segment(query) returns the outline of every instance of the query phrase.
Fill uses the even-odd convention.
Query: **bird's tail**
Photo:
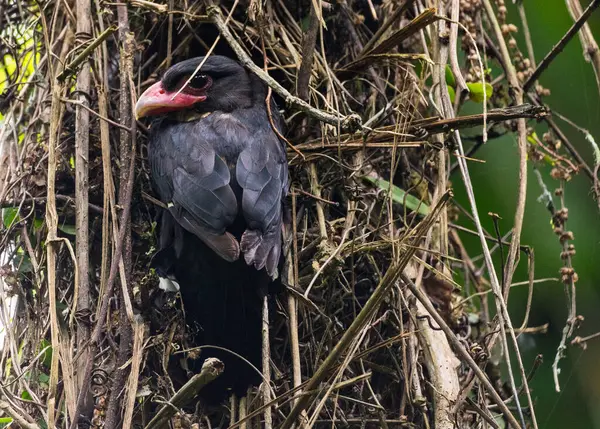
[[[187,363],[189,367],[197,372],[206,358],[213,357],[220,359],[226,367],[222,375],[203,389],[201,396],[210,403],[218,403],[225,399],[230,392],[243,396],[249,386],[259,384],[262,380],[260,373],[261,363],[262,336],[261,332],[263,300],[271,280],[264,270],[258,271],[241,258],[233,262],[225,261],[199,239],[183,230],[174,221],[167,218],[162,221],[160,250],[153,261],[159,276],[176,284],[181,294],[187,325],[196,331],[195,345],[201,347],[199,360]]]

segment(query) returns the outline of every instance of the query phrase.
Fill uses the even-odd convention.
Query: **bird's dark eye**
[[[202,74],[196,74],[192,79],[189,84],[190,87],[196,89],[205,89],[209,87],[212,82],[211,78],[209,76]]]

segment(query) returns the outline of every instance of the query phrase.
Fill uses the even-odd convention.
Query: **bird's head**
[[[135,108],[136,118],[161,116],[171,113],[206,113],[218,110],[228,112],[240,108],[249,107],[252,103],[252,85],[248,73],[240,64],[230,58],[214,55],[207,58],[203,57],[192,58],[175,64],[166,71],[161,80],[149,87],[139,98]],[[201,63],[202,65],[199,71],[188,81]]]

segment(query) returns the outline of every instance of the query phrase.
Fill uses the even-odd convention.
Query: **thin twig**
[[[385,32],[389,29],[391,25],[395,23],[414,2],[416,0],[405,0],[401,7],[396,8],[393,14],[383,22],[371,39],[365,44],[359,57],[363,56],[373,48],[381,38]]]
[[[98,343],[102,334],[108,311],[109,298],[112,296],[112,291],[123,253],[123,245],[127,229],[128,220],[130,216],[131,208],[131,202],[133,191],[135,160],[135,155],[131,159],[125,194],[123,199],[124,203],[119,225],[120,225],[118,238],[116,242],[105,291],[99,304],[97,323],[92,333],[89,345],[90,349],[90,355],[94,356],[97,352],[99,345]],[[76,429],[80,411],[82,409],[87,391],[91,380],[92,370],[94,363],[91,358],[86,364],[84,379],[85,380],[78,398],[76,413],[71,423],[70,429]],[[134,146],[130,152],[135,153]]]
[[[584,11],[579,18],[552,49],[543,59],[535,70],[523,85],[523,91],[527,92],[532,85],[538,80],[541,75],[549,66],[556,57],[560,54],[567,44],[578,32],[598,6],[600,6],[600,0],[593,0]]]
[[[327,357],[307,383],[305,388],[306,394],[300,398],[279,429],[289,429],[296,421],[300,414],[312,401],[315,395],[314,391],[324,379],[330,370],[338,361],[352,343],[357,334],[361,331],[379,306],[399,277],[416,250],[415,246],[407,246],[404,251],[388,270],[375,290],[337,344],[333,348]],[[414,230],[408,240],[419,240],[426,232],[437,218],[440,210],[445,204],[450,196],[448,192],[422,222]]]
[[[99,45],[117,30],[118,26],[112,26],[108,28],[88,45],[75,59],[68,64],[62,72],[58,75],[57,79],[61,81],[65,80],[68,75],[74,73],[75,69],[83,63],[92,53]]]
[[[0,409],[11,417],[17,424],[26,429],[41,429],[37,424],[31,423],[17,412],[8,402],[2,400],[0,403]]]
[[[512,427],[516,429],[520,429],[521,427],[508,408],[491,383],[488,378],[461,343],[454,333],[435,309],[428,298],[424,294],[405,274],[401,274],[401,279],[405,286],[407,286],[416,297],[420,301],[439,327],[443,330],[454,349],[460,356],[463,361],[474,371],[478,378],[492,398],[494,402],[500,409]]]
[[[129,30],[129,18],[127,6],[119,6],[117,11],[119,26],[120,58],[120,87],[119,110],[121,123],[129,124],[132,132],[120,131],[120,142],[119,146],[120,156],[119,205],[131,204],[127,194],[129,183],[133,180],[130,176],[135,175],[134,167],[136,140],[136,122],[132,108],[135,102],[135,97],[133,85],[133,57],[135,50],[135,37]],[[122,220],[121,226],[124,230],[122,249],[122,254],[118,262],[121,285],[119,296],[125,311],[119,311],[119,348],[117,356],[118,369],[115,371],[105,419],[105,428],[114,429],[120,427],[122,404],[122,396],[128,376],[129,368],[123,366],[131,357],[134,336],[132,324],[134,315],[131,300],[132,293],[131,288],[132,255],[131,221],[129,217]]]
[[[139,376],[142,362],[144,355],[143,351],[144,345],[145,327],[142,318],[135,318],[133,326],[133,341],[131,363],[131,368],[127,385],[123,423],[122,427],[125,428],[133,427],[132,421],[138,388]]]
[[[294,107],[320,121],[334,125],[339,125],[344,129],[350,131],[354,131],[361,128],[361,117],[355,114],[344,116],[338,113],[334,114],[328,113],[313,107],[306,102],[288,92],[287,90],[255,64],[240,45],[229,29],[222,18],[220,11],[216,6],[209,9],[209,16],[222,35],[236,54],[241,63],[255,74],[284,99],[287,105]]]
[[[581,30],[579,34],[583,50],[584,58],[591,63],[594,73],[599,91],[600,91],[600,50],[588,23],[586,22]],[[578,20],[582,15],[582,7],[579,0],[566,0],[566,4],[573,19]]]

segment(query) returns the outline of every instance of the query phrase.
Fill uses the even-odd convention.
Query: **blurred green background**
[[[543,364],[538,370],[531,384],[539,427],[545,429],[564,428],[581,429],[600,428],[600,339],[590,341],[586,351],[571,345],[560,365],[561,392],[556,392],[552,375],[552,365],[567,316],[567,300],[561,282],[546,282],[535,286],[529,326],[536,326],[549,323],[548,335],[522,335],[520,343],[526,371],[530,371],[535,356],[539,353],[543,354]],[[585,336],[600,331],[600,213],[590,191],[592,182],[581,172],[567,183],[565,196],[569,214],[567,229],[574,233],[576,253],[572,262],[579,277],[577,288],[577,313],[586,319],[574,335]],[[600,142],[600,96],[591,65],[584,60],[580,42],[576,36],[540,78],[540,83],[553,92],[545,101],[550,107],[586,129]],[[488,231],[494,231],[488,212],[499,213],[501,233],[505,234],[512,228],[516,199],[518,160],[515,136],[491,140],[476,154],[477,158],[486,160],[485,164],[470,162],[469,166],[478,204],[479,213]],[[522,244],[533,246],[535,253],[535,278],[559,277],[561,247],[551,228],[549,211],[537,199],[542,191],[529,163],[528,194],[522,239]],[[564,0],[524,0],[536,58],[538,63],[573,23]],[[527,286],[512,289],[509,307],[513,323],[517,327],[521,325],[525,312]],[[593,166],[592,148],[581,133],[555,117],[557,122],[589,164]],[[522,34],[522,27],[517,10],[510,0],[504,0],[510,12],[507,21],[516,24],[520,33],[516,35],[521,51],[526,55],[526,48]],[[455,174],[452,178],[456,199],[465,207],[469,207],[460,174]],[[597,41],[600,41],[600,10],[596,10],[589,21]],[[471,256],[481,253],[478,238],[463,236]],[[527,258],[523,254],[514,282],[527,280]],[[549,175],[549,167],[541,170],[545,181],[551,192],[559,185]],[[540,137],[546,128],[540,125],[535,129]],[[589,4],[589,0],[582,0],[583,8]]]

